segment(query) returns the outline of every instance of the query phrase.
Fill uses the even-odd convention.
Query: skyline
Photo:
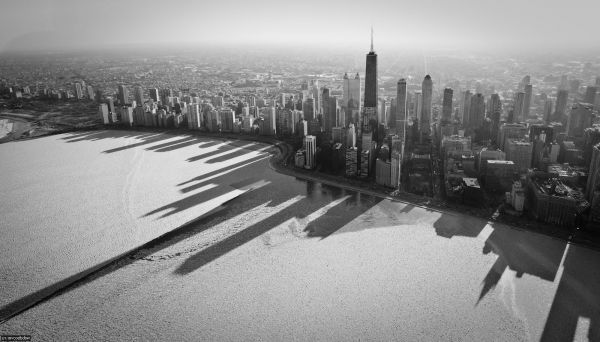
[[[566,3],[556,1],[546,2],[537,0],[524,3],[512,0],[500,4],[470,0],[462,0],[452,3],[431,1],[409,2],[392,2],[377,0],[370,2],[371,14],[365,14],[367,8],[363,5],[335,0],[325,2],[307,1],[300,7],[289,8],[271,0],[263,0],[251,3],[229,0],[206,4],[183,0],[172,1],[169,6],[136,0],[120,3],[113,1],[98,3],[87,1],[62,0],[44,1],[29,0],[6,3],[0,17],[0,52],[46,50],[107,48],[118,46],[159,46],[170,45],[189,47],[206,44],[228,46],[240,45],[330,47],[364,46],[369,39],[371,24],[375,32],[375,49],[450,49],[522,51],[584,49],[600,49],[600,43],[585,32],[596,32],[594,14],[600,10],[600,3],[592,0],[577,0]]]

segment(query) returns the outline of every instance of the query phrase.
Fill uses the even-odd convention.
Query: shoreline
[[[141,132],[159,132],[174,135],[180,135],[185,134],[193,136],[258,142],[273,145],[279,152],[269,157],[269,167],[279,173],[305,180],[326,184],[392,201],[401,202],[429,210],[455,215],[463,215],[485,220],[490,224],[498,223],[515,230],[526,231],[543,235],[566,242],[568,244],[574,244],[600,251],[600,236],[581,230],[572,230],[555,226],[525,218],[519,218],[505,215],[498,218],[490,217],[480,208],[471,207],[446,201],[442,201],[402,191],[394,195],[389,194],[395,190],[389,189],[371,182],[366,182],[359,179],[350,179],[340,176],[325,174],[315,170],[296,169],[292,164],[286,162],[294,155],[293,147],[289,143],[270,136],[250,135],[238,133],[209,132],[179,128],[168,129],[155,127],[125,127],[117,125],[106,126],[97,124],[85,127],[71,127],[43,133],[39,135],[22,137],[11,141],[25,140],[58,134],[82,131],[121,130],[127,130]]]

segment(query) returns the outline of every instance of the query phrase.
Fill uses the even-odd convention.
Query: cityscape
[[[389,44],[393,33],[380,30],[376,19],[371,25],[361,22],[361,43],[343,46],[289,46],[273,37],[272,45],[220,45],[214,43],[119,47],[76,45],[36,50],[9,42],[0,54],[0,140],[3,237],[0,325],[2,340],[176,339],[189,340],[379,340],[600,341],[600,47],[595,41],[584,48],[565,43],[565,49],[524,48],[472,51],[455,47],[407,49]],[[559,11],[562,5],[548,4]]]

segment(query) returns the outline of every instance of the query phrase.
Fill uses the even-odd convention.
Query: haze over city
[[[0,341],[124,340],[161,341],[600,341],[600,41],[597,37],[599,0],[547,1],[313,1],[149,1],[28,0],[7,1],[0,6]]]
[[[369,26],[375,26],[376,48],[407,50],[418,48],[427,49],[447,48],[480,51],[558,51],[571,48],[596,49],[600,47],[600,41],[593,35],[597,30],[597,14],[600,9],[600,2],[592,0],[556,1],[533,0],[485,1],[468,0],[450,1],[387,1],[377,0],[365,2],[333,0],[284,3],[274,0],[242,1],[201,1],[179,0],[164,2],[134,0],[128,1],[27,0],[3,2],[0,14],[0,52],[22,50],[98,49],[105,47],[126,47],[168,45],[181,47],[186,44],[213,44],[225,46],[258,45],[266,46],[349,47],[364,46],[369,36]]]

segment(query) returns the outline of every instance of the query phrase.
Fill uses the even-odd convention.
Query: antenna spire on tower
[[[374,52],[373,39],[373,28],[371,25],[371,46],[370,51],[373,52]]]

